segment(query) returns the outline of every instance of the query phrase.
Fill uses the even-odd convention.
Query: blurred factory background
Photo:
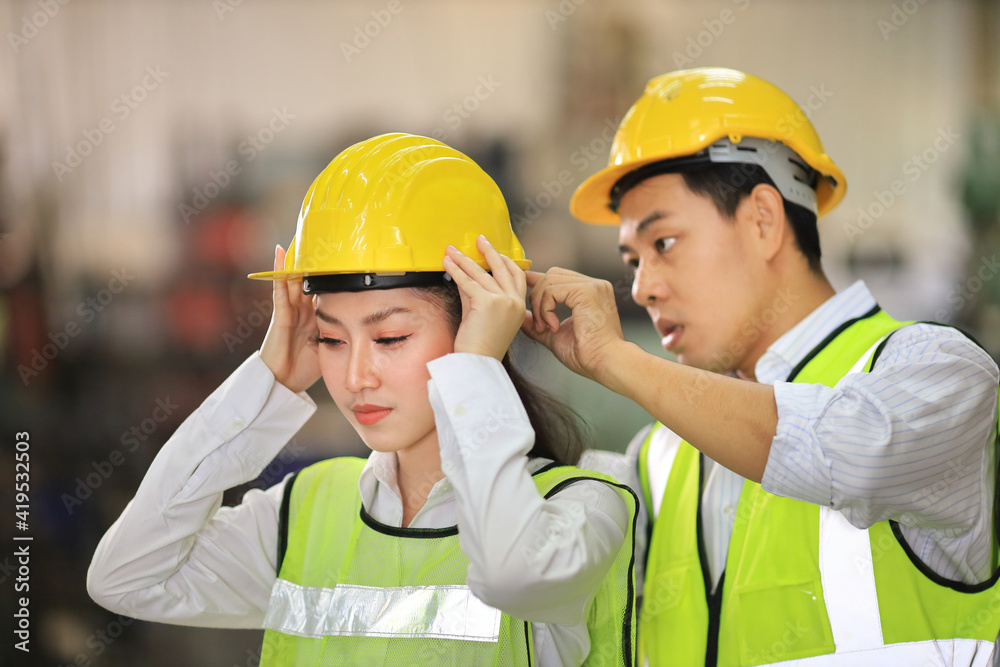
[[[1,0],[0,7],[0,383],[0,614],[9,624],[14,608],[14,434],[31,434],[31,654],[15,651],[10,631],[1,632],[0,665],[248,666],[257,664],[261,633],[180,628],[121,619],[90,602],[84,575],[96,543],[127,502],[158,449],[182,420],[261,343],[270,315],[270,285],[245,280],[247,272],[271,268],[274,243],[289,243],[303,194],[314,176],[344,147],[375,134],[400,130],[440,138],[476,159],[504,189],[516,230],[538,270],[558,265],[605,277],[617,286],[628,337],[653,350],[659,345],[643,313],[629,302],[629,278],[616,255],[616,229],[579,224],[567,213],[570,192],[605,163],[615,126],[650,77],[678,68],[718,65],[745,70],[777,84],[806,108],[828,151],[849,177],[848,197],[820,226],[826,272],[839,290],[860,277],[896,317],[949,322],[972,332],[996,357],[1000,351],[1000,12],[991,0],[379,0],[369,2],[302,0]],[[519,343],[520,365],[588,417],[595,447],[619,451],[648,418],[641,410],[556,366],[542,349]],[[254,485],[266,486],[318,458],[366,451],[319,384],[311,392],[321,409]]]

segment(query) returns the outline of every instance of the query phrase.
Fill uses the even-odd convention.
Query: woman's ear
[[[785,214],[784,201],[779,191],[774,186],[759,183],[741,203],[737,213],[744,218],[743,223],[747,225],[751,239],[756,245],[761,258],[765,261],[769,261],[777,255],[785,241],[788,224]]]

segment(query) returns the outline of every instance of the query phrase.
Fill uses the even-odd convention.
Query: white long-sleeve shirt
[[[223,491],[256,478],[314,412],[316,406],[305,392],[296,394],[279,384],[256,352],[188,417],[159,452],[130,504],[101,540],[88,572],[88,590],[97,603],[113,611],[146,620],[207,627],[260,628],[275,579],[278,517],[285,481],[265,490],[250,490],[237,507],[221,507]],[[470,561],[467,583],[480,600],[532,623],[537,661],[541,665],[580,664],[591,648],[585,619],[595,589],[619,551],[629,526],[629,513],[618,493],[601,482],[580,481],[545,501],[529,475],[548,461],[526,458],[535,438],[519,398],[503,367],[492,358],[454,353],[430,362],[429,394],[435,417],[445,478],[432,485],[427,501],[408,526],[415,528],[459,527],[460,546]],[[401,527],[402,513],[395,454],[372,452],[359,480],[359,494],[368,513],[383,524]]]
[[[876,301],[861,281],[834,296],[772,344],[755,366],[756,381],[774,386],[779,421],[761,484],[769,492],[838,509],[857,528],[867,528],[879,520],[895,519],[915,554],[940,576],[967,583],[983,582],[990,577],[992,509],[998,373],[997,365],[983,350],[952,328],[920,324],[904,327],[891,335],[871,373],[850,373],[833,387],[785,382],[794,367],[843,322],[867,313]],[[707,458],[702,501],[702,517],[710,574],[717,585],[724,566],[744,478]],[[654,518],[658,513],[679,437],[661,427],[651,441],[648,461]],[[629,446],[630,462],[618,478],[639,490],[634,461],[648,430],[641,431]],[[644,529],[640,524],[637,560],[645,560]],[[603,469],[608,467],[589,464],[586,457],[580,465]]]

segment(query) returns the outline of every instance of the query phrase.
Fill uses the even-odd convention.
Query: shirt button
[[[725,516],[730,517],[735,516],[735,506],[730,504],[723,507],[723,512]]]
[[[457,406],[453,411],[453,416],[457,418],[464,417],[466,413],[466,409],[462,406]]]
[[[245,421],[241,418],[237,418],[232,421],[232,426],[235,430],[239,430],[243,429],[245,425]]]

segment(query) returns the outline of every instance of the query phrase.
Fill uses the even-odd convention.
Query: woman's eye
[[[381,337],[374,340],[378,345],[389,346],[395,345],[404,341],[409,338],[412,334],[407,335],[390,337]]]
[[[655,246],[658,252],[664,252],[669,249],[673,245],[675,241],[675,237],[668,237],[655,240]]]
[[[330,347],[335,347],[342,344],[343,340],[327,337],[316,335],[313,339],[314,342]]]

